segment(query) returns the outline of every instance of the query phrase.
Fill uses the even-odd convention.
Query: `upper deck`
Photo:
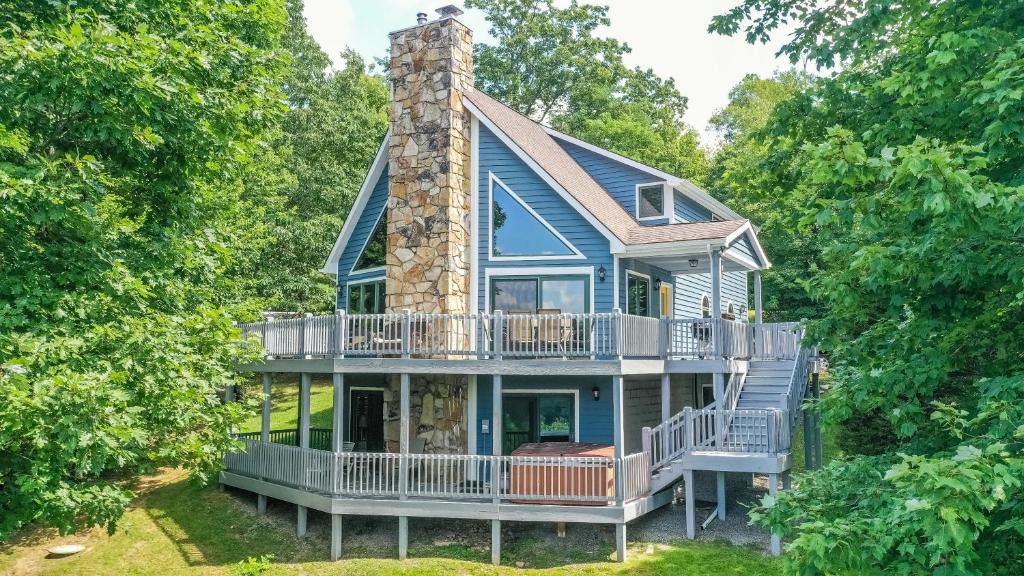
[[[335,314],[241,324],[244,337],[263,346],[265,361],[244,366],[251,371],[300,372],[443,372],[515,374],[556,373],[575,374],[643,374],[729,371],[736,363],[756,359],[793,359],[799,351],[799,326],[794,323],[750,323],[713,318],[683,319],[642,317],[618,312],[579,314],[505,314],[501,312],[469,314],[432,314],[414,313],[351,315],[340,311]]]

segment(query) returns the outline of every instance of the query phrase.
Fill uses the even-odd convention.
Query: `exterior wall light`
[[[697,267],[699,262],[698,259],[688,259],[688,264],[690,268],[695,268]]]
[[[599,401],[600,399],[600,389],[599,387],[595,385],[592,389],[592,393],[594,401]]]
[[[607,272],[603,265],[597,270],[597,272],[599,281],[604,282],[606,278]]]

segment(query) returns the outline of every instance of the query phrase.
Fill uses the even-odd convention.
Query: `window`
[[[711,304],[710,299],[707,295],[703,295],[701,299],[701,312],[702,318],[711,318]]]
[[[638,219],[664,218],[668,216],[666,212],[667,205],[665,190],[665,186],[662,182],[657,184],[641,185],[637,187],[637,215]]]
[[[627,272],[626,285],[626,310],[627,314],[646,316],[650,316],[650,305],[649,301],[650,291],[650,279],[646,277],[633,272]]]
[[[546,222],[534,212],[520,199],[499,183],[495,177],[491,179],[491,252],[494,257],[576,257],[580,254]]]
[[[491,311],[500,310],[510,313],[536,313],[540,309],[557,310],[561,313],[587,313],[589,306],[589,279],[584,276],[552,276],[550,277],[530,277],[494,278],[491,282]]]
[[[730,320],[735,320],[736,317],[734,304],[730,302],[728,304],[726,312],[723,317]]]
[[[353,268],[353,272],[366,270],[385,266],[387,247],[387,208],[385,207],[384,211],[378,221],[362,252]]]
[[[382,279],[373,281],[354,284],[349,284],[348,312],[354,314],[381,314],[385,312],[385,281]]]

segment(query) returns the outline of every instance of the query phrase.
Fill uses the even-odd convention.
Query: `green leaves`
[[[161,466],[185,466],[200,475],[216,469],[232,444],[227,431],[240,409],[220,403],[222,389],[239,381],[231,367],[252,353],[238,346],[231,316],[224,309],[237,298],[226,286],[225,268],[234,254],[235,215],[243,190],[243,179],[280,112],[281,65],[278,45],[283,12],[274,2],[199,2],[187,4],[79,3],[75,6],[0,2],[0,146],[0,399],[0,540],[26,522],[41,521],[65,532],[100,523],[112,530],[132,495],[126,488],[134,476]]]

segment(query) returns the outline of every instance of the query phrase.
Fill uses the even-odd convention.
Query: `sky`
[[[706,126],[713,113],[727,104],[729,91],[749,72],[764,76],[790,67],[787,59],[774,56],[784,39],[785,32],[778,34],[769,45],[749,45],[741,37],[725,37],[709,34],[706,30],[712,16],[723,13],[740,0],[584,0],[609,6],[610,27],[599,31],[600,35],[613,37],[629,44],[633,51],[626,56],[626,65],[653,69],[659,76],[675,78],[678,89],[690,99],[685,120],[699,131],[704,142],[713,145],[716,137]],[[449,0],[305,0],[305,13],[309,32],[332,58],[337,59],[339,53],[348,45],[369,60],[387,54],[387,32],[414,25],[417,12],[426,12],[431,19],[436,18],[435,8],[449,3],[462,4]],[[494,40],[487,32],[489,26],[479,11],[471,10],[458,19],[474,30],[474,41],[490,43]]]

